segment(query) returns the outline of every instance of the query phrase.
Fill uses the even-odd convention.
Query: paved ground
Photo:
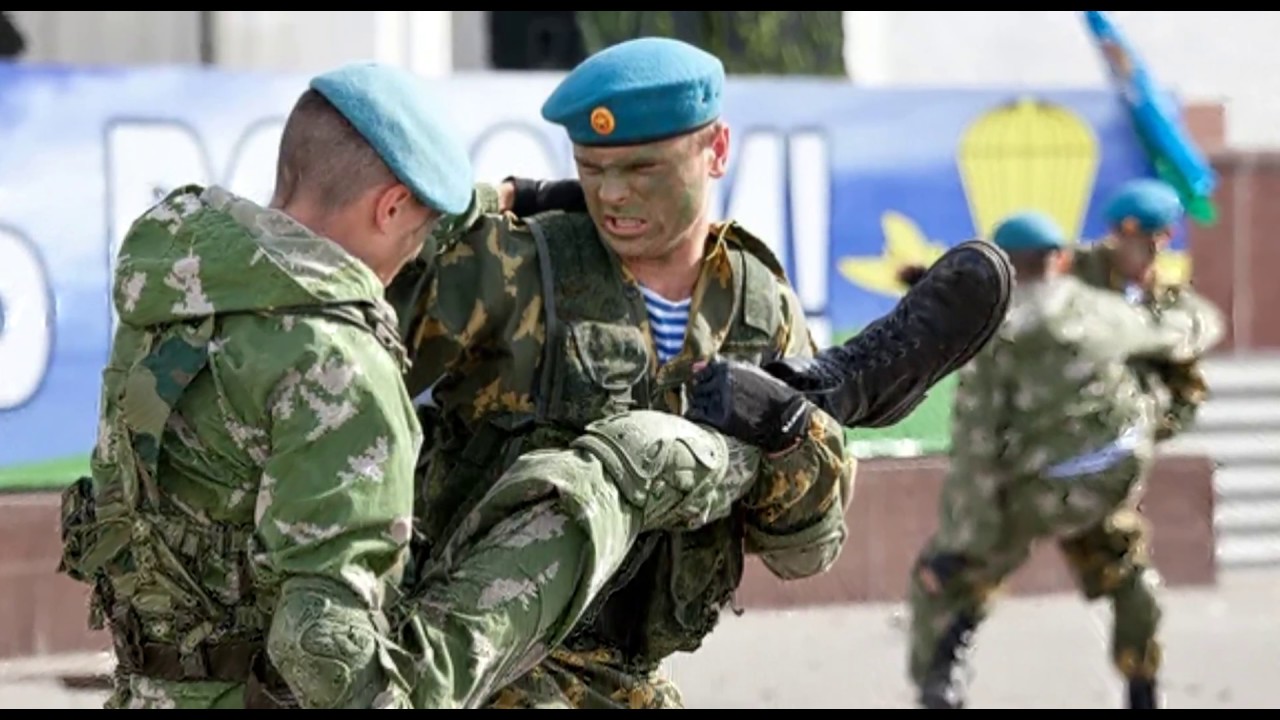
[[[700,653],[672,661],[672,671],[692,708],[909,708],[911,703],[902,674],[904,641],[899,605],[869,605],[836,609],[730,615]],[[1165,689],[1169,709],[1262,709],[1280,705],[1280,574],[1274,571],[1226,575],[1217,589],[1167,592]],[[1110,610],[1104,605],[1089,608],[1070,595],[1005,601],[981,634],[975,654],[974,708],[1119,708],[1122,689],[1107,661]],[[84,671],[102,660],[84,656],[0,664],[0,708],[84,708],[100,706],[101,693],[65,690],[50,673]]]

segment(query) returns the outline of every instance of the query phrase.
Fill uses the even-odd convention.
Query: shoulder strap
[[[563,335],[576,322],[587,320],[610,324],[634,324],[632,304],[621,284],[617,280],[621,273],[619,261],[598,236],[586,215],[551,212],[524,219],[534,239],[539,259],[545,319],[543,361],[539,374],[536,404],[539,421],[548,419],[556,402],[554,384],[565,347]]]
[[[536,420],[541,423],[547,417],[552,378],[557,370],[556,363],[558,355],[554,350],[555,346],[554,338],[558,337],[559,329],[559,317],[557,311],[557,298],[554,268],[545,231],[541,223],[533,218],[527,218],[526,223],[533,236],[538,254],[541,280],[544,322],[543,363],[539,372],[536,402]]]

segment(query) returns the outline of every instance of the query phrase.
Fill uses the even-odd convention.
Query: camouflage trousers
[[[1113,607],[1112,660],[1125,678],[1154,678],[1161,664],[1161,649],[1156,636],[1162,613],[1155,593],[1159,578],[1148,557],[1149,526],[1137,508],[1137,497],[1152,461],[1135,458],[1086,480],[1105,490],[1098,496],[1117,500],[1095,521],[1078,528],[1089,505],[1065,497],[1060,507],[1072,506],[1062,518],[1044,496],[1056,487],[1047,483],[1005,496],[1001,509],[1004,514],[999,540],[989,544],[973,538],[973,550],[967,549],[965,539],[943,523],[921,553],[911,576],[909,596],[910,609],[909,674],[918,688],[935,661],[953,649],[942,646],[956,641],[957,634],[974,632],[989,615],[997,589],[1028,560],[1035,542],[1051,538],[1057,543],[1082,595],[1090,601],[1108,597]],[[1064,519],[1069,530],[1060,530]]]
[[[605,584],[620,570],[642,532],[685,527],[726,517],[758,476],[759,451],[736,442],[727,445],[716,435],[671,414],[641,411],[598,422],[568,450],[537,450],[521,455],[432,554],[418,587],[392,615],[405,649],[412,656],[413,708],[637,708],[680,707],[679,693],[655,672],[637,672],[611,651],[572,654],[561,647]],[[662,475],[671,480],[651,482]]]
[[[512,515],[459,554],[466,568],[417,603],[403,630],[403,646],[413,659],[406,663],[405,676],[412,676],[414,708],[575,709],[669,709],[683,707],[678,690],[656,672],[643,673],[628,669],[616,652],[575,653],[546,645],[579,615],[584,587],[604,584],[593,574],[611,572],[621,561],[627,543],[595,542],[581,525],[567,520],[569,514],[558,503],[544,502]],[[220,682],[171,682],[136,676],[124,679],[106,707],[133,709],[244,709],[245,685]],[[604,508],[613,506],[623,513],[622,504],[605,503],[595,519],[614,528],[626,525]],[[602,547],[618,547],[617,557],[601,558],[600,566],[588,562]],[[588,481],[597,469],[584,462],[576,479]],[[495,658],[498,650],[517,654],[516,665]],[[497,693],[485,698],[486,689],[497,684]]]
[[[413,699],[415,709],[473,707],[489,709],[658,709],[683,707],[677,688],[658,674],[629,671],[614,652],[576,653],[546,645],[559,635],[554,626],[577,618],[583,587],[603,582],[592,578],[593,572],[611,572],[622,560],[621,553],[593,571],[589,565],[575,566],[575,559],[592,557],[594,542],[582,528],[562,520],[561,510],[548,503],[521,521],[509,522],[468,550],[465,578],[456,576],[447,588],[431,592],[420,606],[424,640],[406,644],[411,647],[423,644],[438,661],[420,664]],[[516,668],[486,661],[497,648],[524,655]],[[487,699],[474,695],[460,702],[455,688],[482,688],[497,683],[497,691]],[[602,511],[598,519],[608,522],[609,514]]]

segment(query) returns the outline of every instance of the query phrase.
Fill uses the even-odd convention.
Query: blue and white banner
[[[931,261],[948,246],[988,231],[1007,212],[1034,206],[1050,213],[1078,238],[1100,235],[1099,199],[1127,178],[1151,173],[1123,107],[1108,90],[1074,92],[1025,90],[866,90],[842,82],[735,79],[727,89],[726,118],[732,126],[731,168],[718,188],[718,208],[773,244],[785,263],[822,341],[842,336],[890,309],[902,291],[893,274],[902,263]],[[113,327],[109,282],[115,249],[132,220],[171,187],[186,182],[219,183],[262,202],[270,195],[281,122],[305,84],[306,77],[169,68],[110,70],[0,66],[0,482],[80,469],[94,440],[99,382]],[[553,75],[459,75],[436,82],[469,141],[479,179],[497,180],[504,176],[563,177],[575,173],[563,132],[539,119],[538,109],[558,78]],[[1186,270],[1176,252],[1171,263]]]

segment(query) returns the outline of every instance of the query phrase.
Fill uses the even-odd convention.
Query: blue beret
[[[394,174],[426,205],[446,214],[458,214],[466,211],[472,199],[473,172],[467,151],[441,110],[443,104],[419,77],[403,69],[373,62],[355,62],[312,78],[310,87],[325,97],[373,147]]]
[[[1184,208],[1176,191],[1169,184],[1153,179],[1139,179],[1124,184],[1111,199],[1106,208],[1106,217],[1109,225],[1128,229],[1152,232],[1173,226],[1182,218]]]
[[[1009,216],[996,227],[992,240],[995,245],[1009,252],[1059,249],[1065,245],[1065,238],[1058,224],[1046,214],[1034,211],[1026,211]]]
[[[725,73],[724,66],[718,58],[687,43],[667,38],[650,37],[627,41],[598,52],[581,63],[560,83],[541,108],[545,120],[565,127],[571,140],[580,145],[623,145],[655,142],[692,131],[713,121],[720,115]]]

